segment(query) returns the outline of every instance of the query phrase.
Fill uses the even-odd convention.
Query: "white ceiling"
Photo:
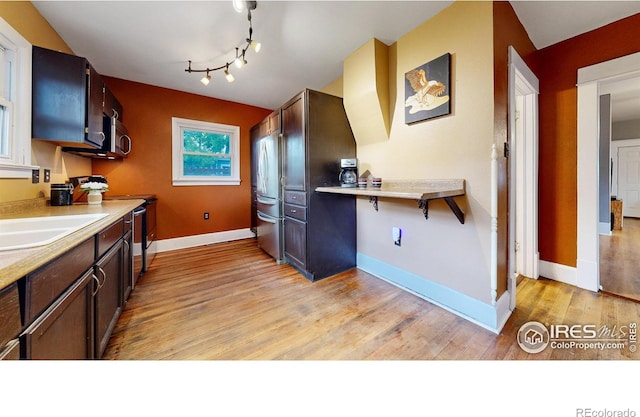
[[[341,75],[343,60],[364,43],[375,37],[387,44],[391,44],[451,4],[446,1],[260,1],[252,14],[253,38],[263,43],[260,53],[249,50],[246,57],[248,65],[241,69],[230,68],[237,81],[227,84],[221,71],[212,74],[212,82],[204,87],[199,81],[203,74],[186,74],[187,61],[192,59],[194,68],[217,67],[233,59],[236,47],[243,48],[249,31],[246,13],[239,14],[234,11],[230,0],[222,1],[33,1],[34,5],[76,54],[87,58],[100,74],[271,109],[277,107],[303,88],[321,89]],[[539,49],[604,25],[624,17],[640,12],[640,1],[511,1],[513,7],[535,46]]]

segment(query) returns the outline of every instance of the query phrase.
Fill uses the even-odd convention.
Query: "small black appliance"
[[[358,177],[357,158],[345,158],[341,160],[341,169],[339,177],[339,180],[341,184],[341,187],[357,187]]]

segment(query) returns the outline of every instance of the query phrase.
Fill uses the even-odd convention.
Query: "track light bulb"
[[[226,80],[230,83],[234,81],[235,79],[233,75],[227,69],[223,72],[225,72],[225,76]]]
[[[233,7],[236,12],[240,13],[244,11],[246,6],[246,1],[238,0],[233,0],[232,5],[233,3]]]
[[[257,54],[260,51],[261,47],[261,43],[257,41],[253,40],[248,40],[250,44],[250,45],[254,50]]]
[[[207,72],[207,75],[206,75],[200,80],[202,84],[206,86],[210,83],[211,77]]]

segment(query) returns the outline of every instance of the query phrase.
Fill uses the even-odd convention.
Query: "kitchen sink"
[[[107,216],[107,213],[36,217],[26,218],[4,219],[0,219],[0,251],[19,249],[40,246],[48,244],[78,230]]]

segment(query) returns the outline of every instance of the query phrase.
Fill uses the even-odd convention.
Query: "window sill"
[[[191,179],[179,180],[175,179],[171,182],[173,186],[219,186],[240,185],[241,181],[237,179],[214,180],[208,179],[204,180],[197,180]]]
[[[0,163],[0,178],[26,179],[31,178],[32,176],[32,171],[40,168],[39,166],[27,165],[16,165],[12,164]]]

